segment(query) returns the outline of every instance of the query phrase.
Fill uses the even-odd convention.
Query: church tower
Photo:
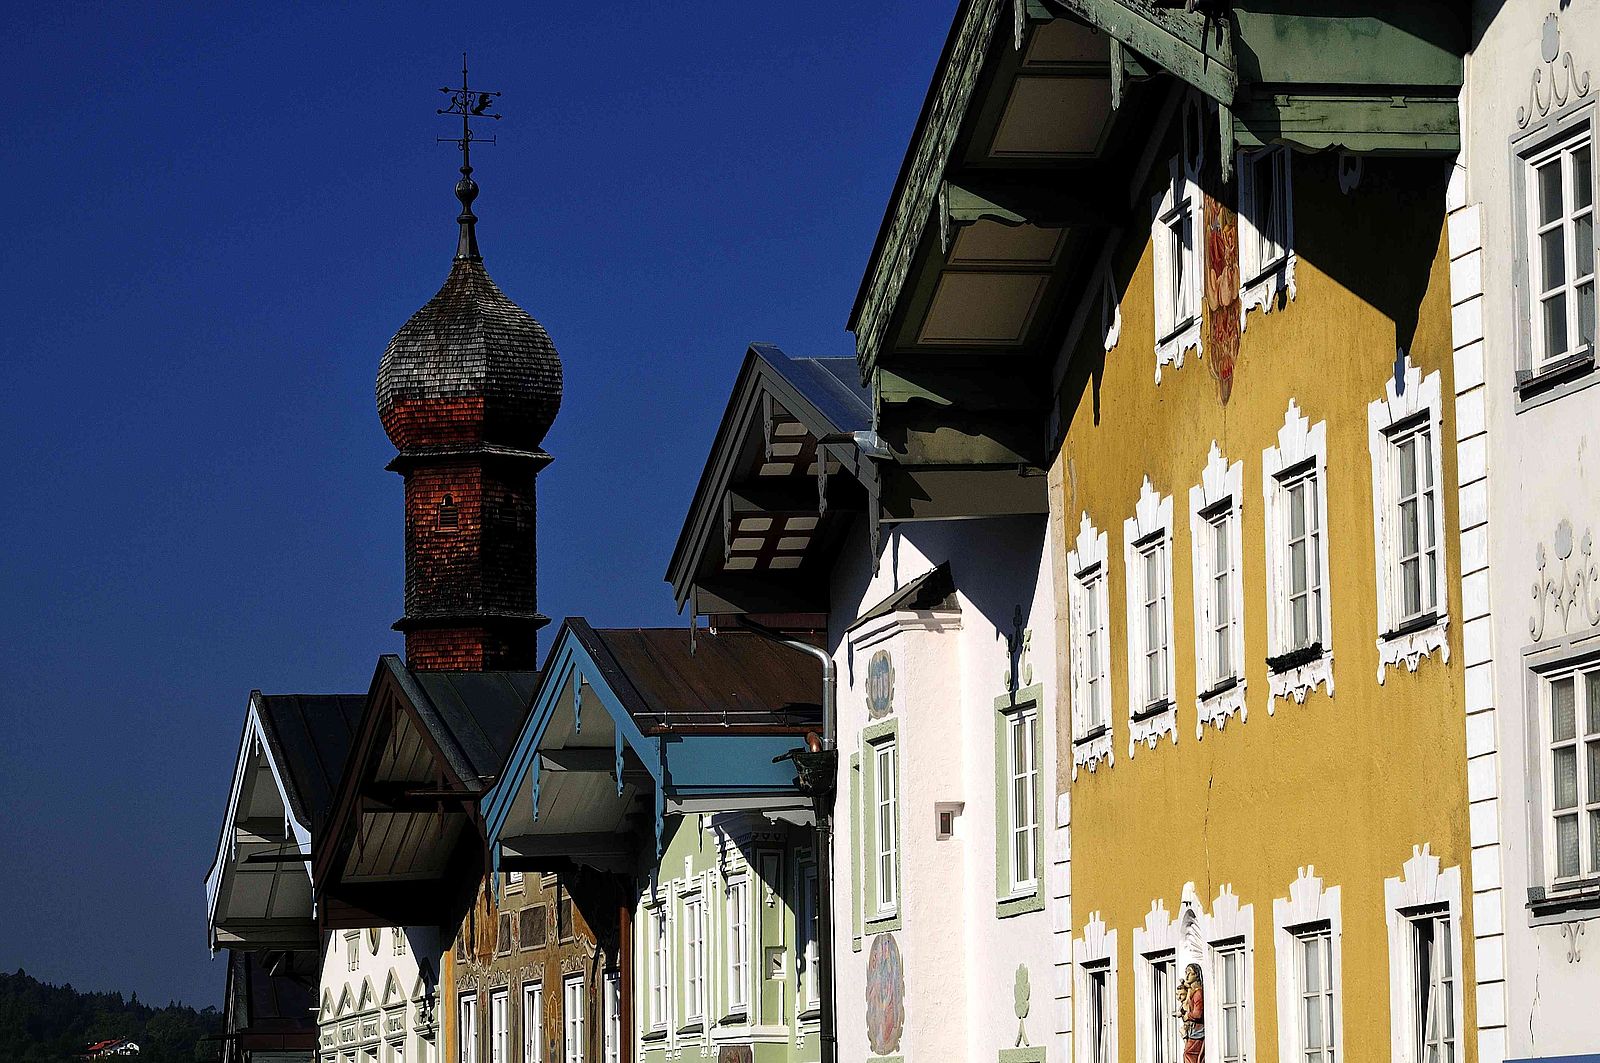
[[[472,205],[480,190],[470,174],[469,96],[463,104],[463,164],[455,193],[460,202],[458,248],[444,286],[394,336],[381,358],[376,391],[380,421],[399,454],[387,467],[403,476],[405,501],[405,616],[393,626],[405,634],[408,665],[417,670],[530,670],[536,668],[536,631],[549,622],[536,606],[536,474],[552,459],[540,446],[560,407],[563,366],[544,328],[502,292],[486,272],[478,249]]]

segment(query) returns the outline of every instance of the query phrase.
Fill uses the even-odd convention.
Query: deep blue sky
[[[849,354],[844,322],[956,0],[828,0],[806,4],[723,3],[408,5],[18,5],[0,42],[6,91],[0,369],[0,967],[156,1000],[221,1001],[223,969],[204,949],[203,890],[249,691],[365,691],[377,654],[400,648],[389,626],[401,610],[401,492],[374,409],[373,376],[386,340],[443,282],[454,244],[453,150],[433,141],[450,129],[432,113],[468,48],[476,82],[504,91],[498,144],[475,153],[485,263],[502,288],[548,327],[566,365],[565,405],[545,445],[557,460],[540,476],[540,605],[552,617],[581,613],[602,624],[679,624],[662,572],[746,343],[770,340],[797,354]]]

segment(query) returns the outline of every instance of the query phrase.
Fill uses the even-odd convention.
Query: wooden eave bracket
[[[938,199],[938,218],[941,252],[948,255],[956,227],[982,220],[991,220],[1007,226],[1033,225],[1045,228],[1114,224],[1120,211],[1115,205],[1076,194],[1058,177],[1025,181],[988,179],[976,173],[941,181]]]
[[[1050,0],[1051,4],[1096,27],[1122,47],[1112,47],[1113,99],[1120,97],[1119,77],[1137,73],[1129,67],[1127,50],[1144,57],[1223,105],[1231,105],[1238,91],[1239,79],[1234,53],[1232,29],[1228,23],[1207,18],[1204,14],[1173,8],[1163,8],[1145,0]],[[1137,72],[1145,72],[1141,61]]]

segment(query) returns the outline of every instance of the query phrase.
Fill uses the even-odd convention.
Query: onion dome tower
[[[398,455],[387,467],[403,476],[405,501],[405,616],[393,626],[405,633],[408,664],[418,670],[530,670],[536,667],[536,630],[549,622],[536,608],[536,475],[551,459],[540,445],[559,411],[563,366],[544,328],[502,292],[486,272],[478,247],[472,205],[480,190],[471,175],[469,116],[498,117],[484,114],[493,94],[467,91],[466,72],[447,113],[463,115],[462,164],[455,193],[460,203],[458,247],[445,285],[394,336],[381,358],[376,389],[379,418]]]

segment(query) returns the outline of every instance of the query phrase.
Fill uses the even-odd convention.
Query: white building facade
[[[1589,73],[1600,68],[1600,3],[1509,0],[1473,4],[1473,41],[1461,102],[1463,149],[1449,202],[1460,470],[1466,705],[1480,1060],[1600,1060],[1600,1027],[1591,1014],[1600,993],[1600,577],[1592,538],[1600,523],[1600,474],[1592,455],[1600,420],[1600,376],[1595,360],[1595,142],[1600,88]]]
[[[433,928],[377,928],[329,932],[320,975],[320,1006],[318,1011],[319,1059],[322,1063],[441,1063],[437,997],[438,931]]]
[[[886,534],[875,571],[859,527],[834,566],[829,635],[837,666],[839,775],[834,821],[834,945],[839,1059],[970,1060],[1043,1063],[1048,1045],[1065,1032],[1066,988],[1055,967],[1065,942],[1053,940],[1052,925],[1067,927],[1065,821],[1056,811],[1055,611],[1050,580],[1051,535],[1043,515],[898,524]]]

